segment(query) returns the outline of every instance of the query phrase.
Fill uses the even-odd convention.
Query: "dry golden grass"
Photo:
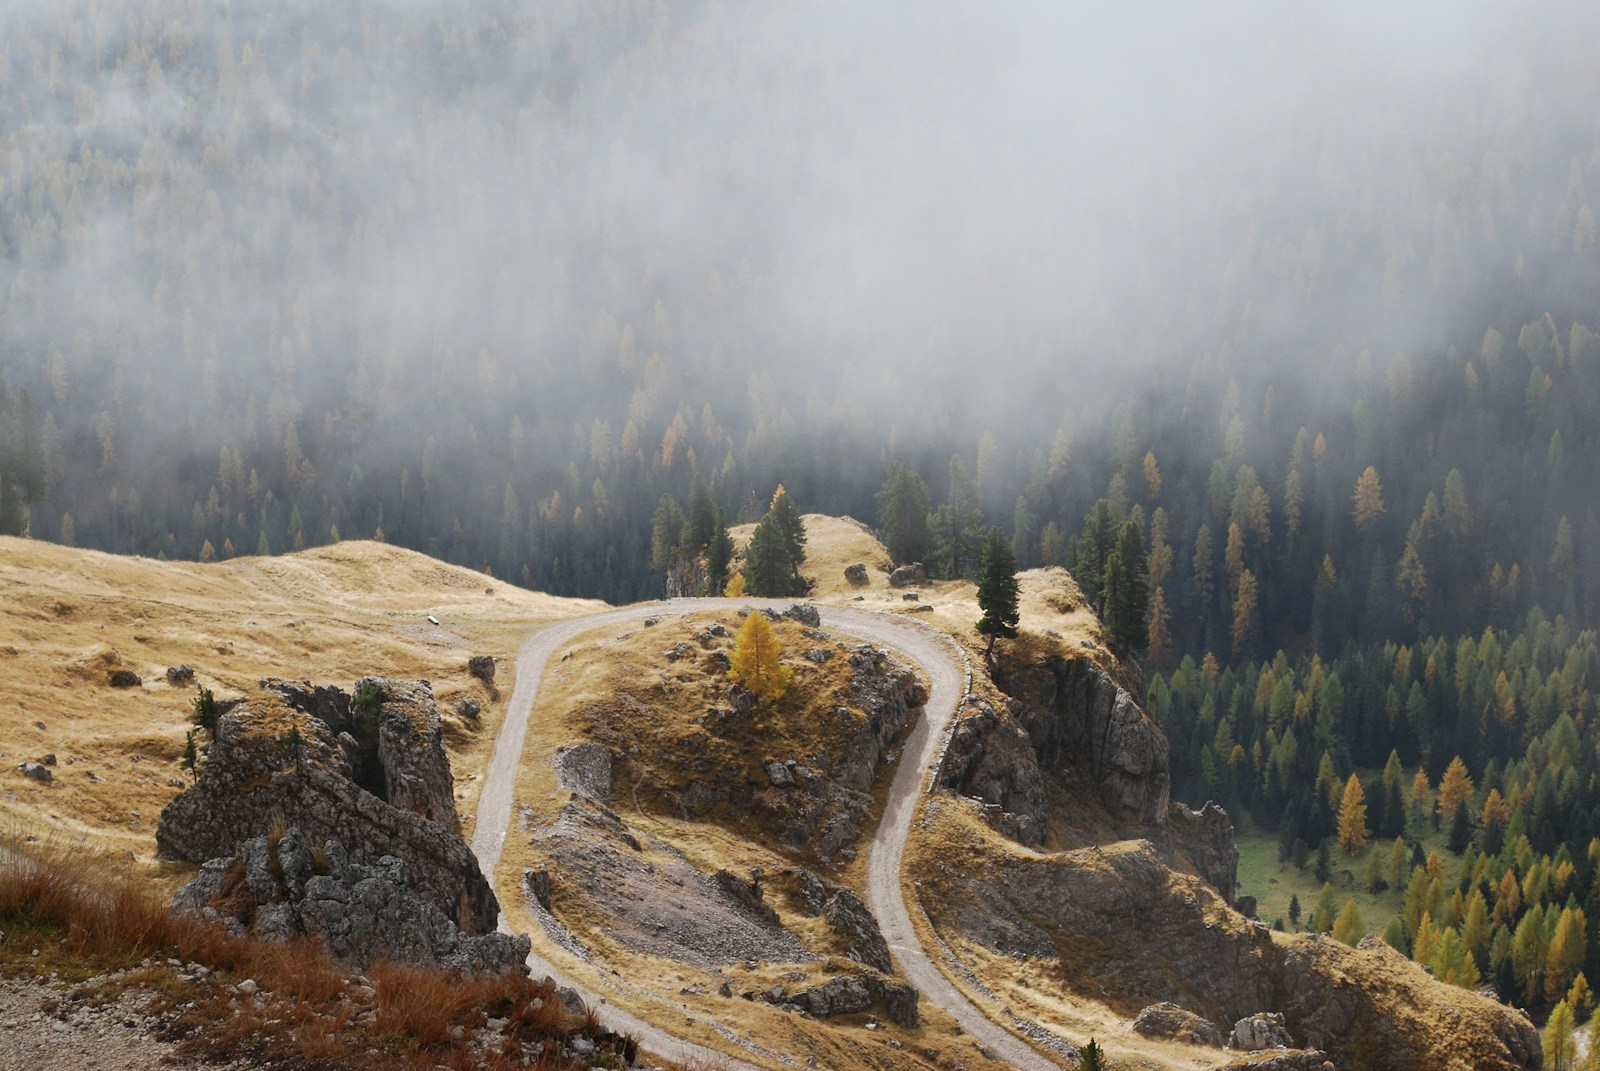
[[[488,652],[502,659],[499,682],[511,679],[514,655],[531,627],[594,609],[600,604],[542,596],[390,545],[352,541],[278,558],[242,558],[210,565],[123,557],[0,536],[0,590],[5,591],[6,613],[0,617],[0,738],[8,767],[0,819],[20,827],[72,834],[147,858],[153,853],[155,820],[183,777],[178,765],[195,685],[169,686],[162,675],[169,665],[191,664],[198,682],[222,697],[244,694],[265,676],[299,677],[346,687],[368,673],[430,679],[441,705],[463,815],[471,815],[503,706],[465,671],[468,655]],[[58,757],[52,784],[27,781],[13,767],[49,754]],[[476,697],[485,710],[477,725],[465,724],[448,712],[459,696]],[[139,687],[112,688],[108,676],[115,668],[128,668],[144,679]]]
[[[610,1066],[626,1066],[634,1050],[626,1039],[602,1040],[593,1010],[567,1011],[550,984],[511,974],[462,976],[440,969],[397,964],[377,964],[369,971],[375,1020],[369,1027],[355,1019],[358,978],[331,960],[317,942],[264,943],[231,935],[217,925],[170,915],[135,871],[110,857],[0,837],[0,954],[0,973],[50,977],[72,987],[65,999],[97,1004],[132,989],[152,993],[161,1039],[179,1042],[182,1055],[210,1061],[286,1067],[415,1068],[587,1067],[589,1061],[560,1059],[561,1046],[581,1032],[612,1053]],[[472,1034],[492,1016],[508,1021],[497,1051],[478,1052]],[[206,967],[213,973],[204,979],[183,976],[168,965],[169,958]],[[246,977],[258,982],[259,1001],[242,1000],[233,985]],[[542,1043],[550,1057],[530,1062],[520,1058],[523,1045]]]

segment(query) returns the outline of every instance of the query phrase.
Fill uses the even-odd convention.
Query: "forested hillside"
[[[1152,28],[1075,22],[1025,7],[921,17],[620,3],[311,9],[170,3],[25,6],[0,14],[0,85],[10,103],[0,133],[0,366],[39,413],[6,433],[49,461],[50,493],[34,475],[5,482],[7,531],[29,501],[33,535],[149,554],[223,557],[374,534],[548,590],[626,599],[654,593],[648,522],[662,492],[685,499],[697,471],[733,519],[753,520],[780,479],[804,508],[869,517],[888,457],[911,463],[944,501],[950,453],[962,453],[987,520],[1014,527],[1023,564],[1059,559],[1095,498],[1167,509],[1173,649],[1230,653],[1234,594],[1223,580],[1230,523],[1239,523],[1260,602],[1239,653],[1259,657],[1317,624],[1308,604],[1325,554],[1339,574],[1323,626],[1391,633],[1457,626],[1441,613],[1485,601],[1497,562],[1509,614],[1548,597],[1567,566],[1549,566],[1562,516],[1580,549],[1590,517],[1580,501],[1595,378],[1588,334],[1597,269],[1591,188],[1600,180],[1589,41],[1598,18],[1582,5],[1488,8],[1436,29],[1420,64],[1406,22],[1260,8]],[[1459,469],[1471,535],[1406,531]],[[1382,482],[1386,514],[1366,531],[1347,524],[1355,477],[1371,464]],[[1389,593],[1408,544],[1424,557],[1426,596]],[[1191,564],[1203,522],[1217,563],[1208,589]],[[1192,80],[1224,56],[1237,77],[1196,94]],[[1577,554],[1576,610],[1592,603],[1593,573]],[[1246,518],[1231,500],[1254,495],[1246,464],[1268,497]],[[1141,462],[1148,451],[1166,485],[1151,495]]]

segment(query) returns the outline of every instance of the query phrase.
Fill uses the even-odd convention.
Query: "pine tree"
[[[706,547],[706,569],[708,590],[712,595],[722,591],[725,585],[728,568],[734,554],[734,545],[727,526],[725,514],[721,507],[717,507],[714,512],[713,533]]]
[[[691,491],[688,515],[684,522],[682,544],[689,554],[698,554],[706,549],[715,534],[716,518],[716,508],[705,480],[696,472]]]
[[[750,595],[762,597],[779,597],[794,594],[794,574],[792,564],[788,556],[788,544],[775,512],[769,512],[757,525],[746,551],[743,573],[745,589]]]
[[[805,559],[807,538],[802,517],[781,483],[775,490],[769,508],[769,514],[776,518],[776,524],[783,537],[783,550],[790,563],[797,582],[799,581],[798,567]]]
[[[892,561],[898,565],[927,561],[931,547],[931,535],[929,527],[930,498],[927,486],[921,475],[899,461],[891,461],[884,485],[876,494],[879,527]]]
[[[1351,856],[1358,854],[1366,845],[1369,833],[1367,825],[1367,810],[1364,791],[1357,773],[1352,773],[1347,781],[1339,809],[1338,822],[1338,837],[1342,848]]]
[[[977,485],[971,478],[960,455],[953,455],[949,467],[949,499],[936,512],[933,519],[940,536],[938,555],[943,561],[946,576],[955,579],[967,576],[976,562],[976,551],[982,536],[982,513]]]
[[[191,720],[194,725],[207,731],[212,742],[216,741],[222,706],[216,699],[212,691],[202,686],[197,686],[197,695],[191,702],[192,713]]]
[[[1079,1051],[1078,1067],[1079,1071],[1103,1071],[1106,1067],[1104,1052],[1092,1036],[1088,1041]]]
[[[1148,581],[1148,562],[1139,525],[1131,519],[1124,523],[1106,563],[1102,593],[1102,612],[1111,646],[1122,653],[1136,653],[1143,650],[1149,635],[1146,619],[1149,606]]]
[[[1291,898],[1288,908],[1288,916],[1291,924],[1297,928],[1299,924],[1302,912],[1302,907],[1297,894],[1291,894]]]
[[[751,610],[737,635],[734,648],[730,656],[729,679],[739,683],[765,702],[774,702],[784,694],[791,679],[792,669],[782,663],[781,644],[771,623],[764,613]]]
[[[197,770],[199,757],[195,737],[195,730],[191,729],[186,732],[186,740],[179,767],[190,773],[193,780],[197,780],[198,776]]]
[[[1019,583],[1017,578],[1014,551],[999,527],[992,527],[983,543],[980,554],[980,573],[977,596],[982,615],[976,627],[979,633],[988,637],[984,658],[991,659],[994,643],[998,637],[1016,638],[1019,619]]]

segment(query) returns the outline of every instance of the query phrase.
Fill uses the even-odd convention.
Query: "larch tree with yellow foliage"
[[[1365,530],[1377,521],[1386,510],[1383,500],[1381,482],[1375,467],[1369,465],[1358,478],[1353,496],[1353,514],[1358,529]]]
[[[1466,766],[1460,756],[1455,756],[1447,767],[1440,783],[1437,804],[1437,810],[1440,815],[1447,818],[1453,815],[1458,807],[1473,795],[1475,788]]]
[[[1363,788],[1358,775],[1352,772],[1346,784],[1338,813],[1338,836],[1341,847],[1351,856],[1358,854],[1366,845],[1370,831],[1367,825],[1367,810]]]
[[[764,702],[774,702],[783,695],[791,679],[792,669],[781,661],[781,645],[771,623],[763,612],[751,611],[737,635],[734,649],[730,657],[729,679],[742,685]]]

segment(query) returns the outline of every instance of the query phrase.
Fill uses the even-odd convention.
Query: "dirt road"
[[[945,636],[902,617],[843,608],[819,607],[824,626],[892,649],[918,664],[928,678],[929,699],[907,742],[893,780],[885,810],[869,849],[866,900],[877,919],[905,978],[921,992],[923,1000],[939,1006],[954,1017],[965,1032],[1006,1063],[1032,1071],[1045,1071],[1059,1066],[991,1020],[944,978],[918,941],[900,884],[904,848],[922,791],[968,684],[967,670],[953,643]],[[513,810],[513,790],[540,681],[551,654],[584,632],[610,623],[743,606],[783,608],[789,600],[680,599],[662,603],[642,604],[582,617],[540,630],[530,638],[519,652],[514,690],[483,785],[472,848],[492,884]],[[603,995],[580,985],[535,953],[527,961],[535,976],[547,975],[578,990],[590,1004],[600,1008],[607,1027],[632,1034],[644,1048],[674,1060],[701,1060],[743,1071],[757,1071],[756,1066],[691,1043],[606,1002]],[[681,1021],[683,1009],[674,1009],[673,1018]]]

